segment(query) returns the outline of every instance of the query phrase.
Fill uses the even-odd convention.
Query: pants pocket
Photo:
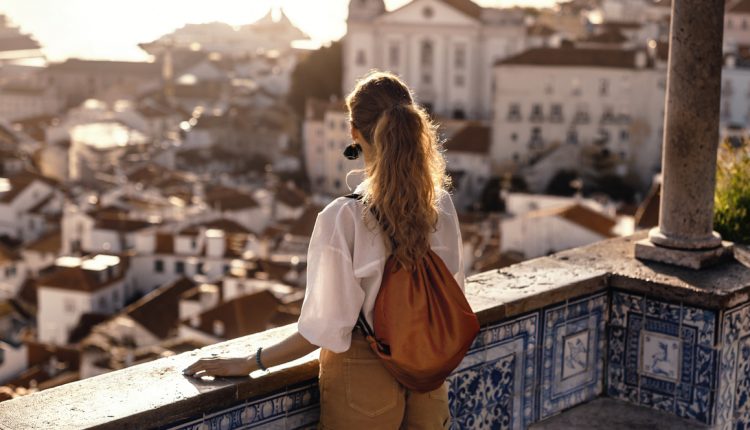
[[[385,368],[378,359],[359,359],[349,358],[344,360],[346,376],[346,400],[350,408],[368,417],[375,417],[389,411],[397,405],[398,399],[398,385],[396,381]]]

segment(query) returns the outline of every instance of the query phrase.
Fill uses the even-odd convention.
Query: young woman
[[[449,419],[447,385],[427,393],[412,392],[398,383],[382,365],[355,325],[361,310],[372,327],[372,310],[380,286],[386,258],[392,254],[403,267],[410,267],[431,248],[443,260],[462,288],[464,284],[462,245],[456,212],[446,189],[449,182],[433,125],[424,111],[415,103],[407,86],[393,74],[377,72],[363,78],[346,100],[350,115],[351,132],[354,143],[360,145],[365,161],[366,180],[354,191],[361,199],[341,197],[329,204],[318,216],[310,242],[307,264],[307,288],[296,333],[272,347],[257,350],[255,355],[239,358],[203,358],[185,369],[185,374],[198,376],[211,375],[222,376],[245,375],[259,368],[271,367],[300,357],[320,347],[321,429],[438,429],[447,427]]]

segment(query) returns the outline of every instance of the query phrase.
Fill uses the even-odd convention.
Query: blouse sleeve
[[[451,217],[451,222],[455,232],[454,239],[455,242],[451,244],[455,252],[455,266],[456,270],[454,276],[461,289],[465,291],[465,273],[463,253],[464,247],[460,229],[460,225],[456,210],[449,194],[447,197],[447,204]]]
[[[363,304],[365,295],[358,278],[353,275],[352,250],[354,223],[353,214],[344,206],[334,207],[330,206],[318,215],[310,241],[307,259],[307,279],[305,295],[298,324],[298,332],[311,343],[338,353],[348,350],[351,342],[351,333]]]

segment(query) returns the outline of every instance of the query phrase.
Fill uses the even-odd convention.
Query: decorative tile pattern
[[[719,368],[719,381],[716,414],[716,429],[750,429],[750,303],[726,312],[722,319],[722,347],[721,362]]]
[[[449,385],[449,397],[452,420],[451,429],[524,429],[535,420],[534,392],[537,375],[536,363],[537,337],[539,314],[535,313],[483,329],[458,368],[448,379]]]
[[[212,414],[190,420],[190,421],[174,427],[168,427],[172,430],[216,430],[255,429],[313,429],[317,427],[319,416],[319,392],[317,381],[310,381],[281,393],[274,394],[260,399],[252,400]]]
[[[605,333],[608,310],[608,298],[605,291],[591,296],[573,301],[547,309],[544,313],[542,344],[541,388],[540,405],[540,419],[544,419],[572,406],[594,398],[602,392],[603,373],[605,350]]]
[[[709,424],[712,420],[714,383],[716,375],[716,360],[715,339],[716,315],[714,311],[672,304],[614,290],[612,297],[608,360],[608,394],[613,397],[662,410],[690,419]]]

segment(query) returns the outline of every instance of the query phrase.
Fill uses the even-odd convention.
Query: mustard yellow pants
[[[323,349],[320,354],[320,396],[321,412],[319,429],[330,430],[423,430],[448,429],[449,417],[447,384],[433,391],[426,393],[413,392],[403,387],[385,368],[370,348],[363,336],[355,329],[350,349],[343,353],[336,353]]]

